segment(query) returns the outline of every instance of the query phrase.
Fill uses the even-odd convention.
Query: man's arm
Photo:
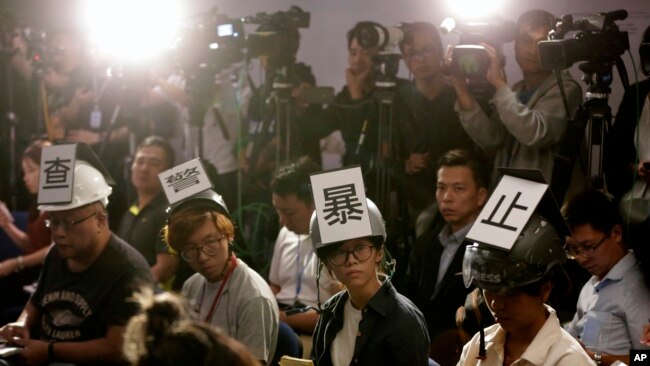
[[[55,362],[53,361],[80,364],[91,364],[99,362],[110,362],[114,363],[124,360],[122,353],[123,334],[125,329],[123,326],[110,326],[107,331],[106,336],[102,338],[81,342],[65,342],[48,344],[48,342],[39,340],[26,340],[23,345],[24,347],[22,354],[25,359],[27,364],[34,365]]]
[[[319,315],[314,309],[310,309],[303,313],[299,313],[287,316],[285,311],[280,311],[280,320],[286,323],[293,329],[298,331],[302,333],[312,334],[314,330],[319,317]]]
[[[19,317],[15,322],[7,324],[0,328],[0,338],[9,341],[13,340],[15,338],[25,340],[30,338],[30,331],[40,317],[40,311],[30,302],[28,302]]]
[[[151,268],[152,274],[156,282],[161,283],[166,283],[176,272],[178,264],[178,257],[175,256],[168,253],[158,253],[156,257],[156,263]]]

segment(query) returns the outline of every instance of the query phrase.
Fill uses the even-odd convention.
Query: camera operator
[[[47,109],[53,120],[60,124],[64,131],[65,140],[73,142],[81,142],[91,145],[103,163],[118,183],[113,194],[114,198],[108,208],[111,227],[116,227],[122,214],[127,208],[127,181],[124,177],[124,163],[128,153],[128,143],[127,138],[129,131],[127,121],[134,116],[130,113],[137,111],[132,103],[138,104],[140,99],[127,93],[121,82],[106,73],[107,68],[100,67],[99,61],[90,59],[82,35],[75,29],[62,28],[53,32],[49,38],[42,78],[47,94]]]
[[[458,96],[456,107],[461,123],[474,142],[486,152],[495,154],[495,169],[501,166],[521,168],[536,168],[542,171],[546,181],[551,182],[554,159],[567,126],[567,118],[561,96],[560,86],[552,72],[541,67],[537,43],[547,37],[554,16],[544,10],[531,10],[522,14],[517,21],[517,35],[515,41],[515,57],[525,78],[511,88],[507,85],[499,54],[493,46],[483,44],[490,59],[490,63],[485,78],[497,91],[489,101],[494,111],[490,117],[482,110],[477,101],[472,95],[465,81],[457,75],[452,75],[451,79]],[[567,71],[562,71],[562,78],[567,97],[569,108],[573,113],[583,101],[580,87],[571,77]]]
[[[364,48],[359,44],[358,37],[361,29],[375,23],[363,21],[358,23],[347,32],[348,60],[348,67],[345,71],[346,84],[340,92],[336,95],[334,104],[329,108],[330,122],[334,123],[340,129],[345,144],[346,150],[343,160],[343,165],[359,163],[366,168],[372,155],[376,150],[376,136],[370,136],[367,131],[371,132],[375,129],[369,127],[376,113],[376,106],[373,99],[373,94],[375,90],[372,57],[379,53],[379,48]],[[363,142],[363,149],[357,152],[361,134],[365,135]]]
[[[412,77],[412,83],[402,83],[399,88],[400,106],[405,108],[404,113],[400,113],[399,127],[395,129],[398,136],[400,160],[404,165],[404,190],[411,210],[415,211],[412,217],[416,217],[417,213],[435,202],[435,184],[438,159],[447,151],[460,148],[472,149],[474,145],[460,123],[457,114],[454,110],[456,95],[452,87],[445,84],[441,70],[443,54],[442,43],[438,30],[433,24],[425,22],[409,23],[405,28],[405,36],[399,44],[403,59]],[[425,229],[420,230],[416,229],[416,233]]]

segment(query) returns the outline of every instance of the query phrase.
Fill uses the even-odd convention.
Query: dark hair
[[[613,197],[605,192],[593,189],[589,189],[574,196],[567,204],[564,210],[564,216],[568,226],[572,230],[581,225],[589,224],[594,229],[603,233],[608,234],[617,225],[622,225],[623,221],[621,214]]]
[[[448,151],[439,158],[438,163],[438,169],[444,166],[448,167],[463,166],[468,168],[472,173],[475,183],[478,188],[484,188],[489,190],[490,186],[490,173],[488,169],[489,164],[488,163],[483,156],[471,150],[463,149],[454,149]]]
[[[556,17],[548,11],[538,9],[534,9],[525,12],[520,15],[516,23],[518,30],[524,26],[530,26],[532,30],[544,26],[551,28]]]
[[[222,333],[209,325],[193,320],[191,310],[184,298],[172,293],[163,293],[154,296],[152,291],[148,290],[136,296],[136,300],[144,308],[142,313],[133,317],[127,325],[124,338],[123,351],[125,356],[132,365],[146,366],[153,365],[173,366],[178,365],[226,365],[239,366],[260,365],[242,344]]]
[[[436,49],[441,58],[443,54],[443,49],[441,37],[439,32],[437,28],[432,23],[428,22],[415,22],[413,23],[409,23],[405,25],[405,32],[404,37],[399,44],[400,51],[403,53],[404,51],[404,47],[408,45],[412,45],[414,41],[414,35],[417,33],[427,33],[432,35],[436,43]]]
[[[291,72],[293,80],[297,84],[304,82],[313,86],[317,85],[316,84],[316,80],[314,75],[310,66],[301,62],[297,62],[293,67]]]
[[[175,163],[175,152],[170,143],[165,138],[158,136],[147,136],[136,148],[136,152],[145,147],[152,147],[150,146],[160,147],[165,153],[166,164],[167,168],[173,167]]]
[[[29,159],[33,161],[40,166],[41,159],[41,155],[43,147],[51,145],[49,141],[44,139],[39,139],[34,140],[27,146],[23,152],[22,156],[23,160],[25,158]]]
[[[291,194],[295,194],[298,199],[309,204],[313,202],[313,199],[310,187],[310,174],[322,170],[319,166],[307,157],[303,157],[294,163],[283,166],[278,169],[271,181],[271,186],[272,192],[280,196],[285,196]]]
[[[378,25],[378,23],[370,21],[362,21],[355,24],[354,27],[349,30],[346,35],[347,39],[348,50],[351,46],[351,44],[354,39],[357,39],[359,33],[361,29],[365,27]]]

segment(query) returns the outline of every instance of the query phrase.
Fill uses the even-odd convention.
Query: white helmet
[[[37,209],[51,212],[68,210],[80,207],[97,201],[101,201],[105,208],[108,203],[108,196],[112,193],[112,189],[107,183],[105,178],[100,171],[85,161],[77,160],[75,163],[73,181],[72,202],[64,204],[51,204],[39,205]]]

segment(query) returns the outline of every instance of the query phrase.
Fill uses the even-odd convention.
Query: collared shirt
[[[451,233],[451,225],[446,224],[441,231],[438,236],[440,243],[444,248],[441,256],[440,261],[436,284],[440,284],[456,253],[461,246],[466,236],[473,224],[472,222],[453,233]]]
[[[603,279],[599,281],[596,277],[592,276],[582,289],[578,299],[576,313],[573,319],[565,328],[570,334],[579,339],[588,349],[605,353],[617,355],[628,355],[630,349],[650,349],[650,346],[640,344],[644,325],[650,317],[650,292],[645,285],[640,265],[633,251],[629,251],[626,255],[613,266]]]
[[[423,314],[408,299],[397,292],[392,285],[389,280],[385,280],[382,286],[369,301],[362,311],[362,317],[354,346],[354,354],[351,365],[390,365],[423,366],[428,364],[428,356],[430,343]],[[316,366],[328,366],[333,365],[330,352],[334,338],[343,327],[344,307],[349,297],[347,291],[342,291],[333,297],[325,304],[314,333],[313,344]]]
[[[595,365],[585,352],[578,341],[562,329],[554,309],[546,305],[549,316],[521,357],[513,362],[511,366],[572,366]],[[464,347],[460,360],[456,366],[500,366],[504,364],[504,347],[506,332],[498,323],[485,329],[486,359],[480,360],[476,358],[479,352],[480,337],[478,332]]]

